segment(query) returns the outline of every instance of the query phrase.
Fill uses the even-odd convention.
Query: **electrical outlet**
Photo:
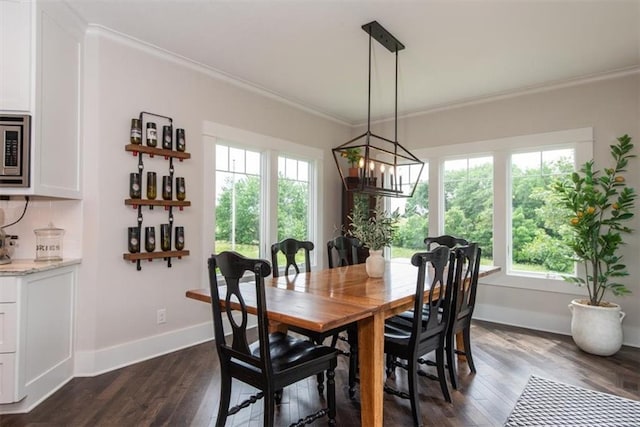
[[[17,235],[8,235],[7,237],[9,241],[8,242],[9,246],[16,247],[18,246],[18,240],[19,240]]]
[[[157,310],[157,324],[162,324],[166,323],[167,319],[166,318],[166,309],[162,308]]]

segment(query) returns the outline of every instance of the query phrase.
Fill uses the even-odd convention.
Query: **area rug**
[[[576,426],[595,427],[640,427],[640,402],[557,382],[532,375],[504,425],[506,427],[572,427]]]

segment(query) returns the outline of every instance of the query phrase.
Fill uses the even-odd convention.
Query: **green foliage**
[[[249,175],[236,179],[235,184],[235,195],[234,192],[234,181],[230,176],[224,184],[221,194],[218,195],[218,200],[216,208],[216,240],[232,241],[233,215],[232,203],[235,197],[235,242],[241,244],[256,245],[259,243],[260,221],[260,181],[258,177]]]
[[[615,163],[615,168],[606,168],[603,175],[600,170],[594,170],[594,161],[590,160],[583,165],[579,172],[574,172],[569,179],[554,183],[553,188],[563,206],[569,210],[570,214],[564,218],[572,229],[572,237],[568,244],[573,252],[574,260],[583,264],[586,277],[568,276],[565,279],[580,286],[586,285],[591,305],[599,305],[607,291],[611,291],[616,297],[631,293],[625,285],[616,280],[628,275],[625,265],[621,261],[623,257],[617,253],[623,243],[622,236],[633,231],[623,224],[634,216],[633,211],[637,195],[634,189],[627,187],[624,175],[629,159],[635,157],[631,152],[633,145],[628,135],[617,138],[617,144],[610,146],[612,157]]]
[[[361,241],[367,247],[372,250],[381,250],[386,246],[390,246],[397,228],[396,225],[399,219],[399,214],[398,209],[392,213],[387,212],[381,207],[382,199],[378,197],[376,207],[371,213],[362,203],[355,203],[351,215],[347,217],[351,221],[349,234]]]
[[[346,158],[349,163],[351,167],[355,167],[357,163],[361,157],[361,151],[359,147],[354,147],[352,148],[348,148],[342,151],[341,152],[341,157],[342,157]]]
[[[470,241],[477,242],[483,251],[483,257],[492,258],[493,212],[493,166],[488,163],[468,169],[450,171],[446,173],[444,185],[445,219],[445,230],[446,234],[463,237]]]
[[[231,176],[227,179],[218,198],[216,209],[216,241],[232,241],[232,236],[233,215],[232,202],[235,196],[235,243],[242,245],[259,245],[259,239],[261,215],[260,210],[260,179],[256,176],[243,176],[235,180],[235,195],[234,191],[234,182]],[[308,188],[307,183],[281,178],[278,181],[278,240],[288,237],[304,240],[308,239]]]
[[[308,183],[286,179],[281,176],[278,182],[278,240],[289,238],[294,238],[300,240],[307,240],[309,235],[308,230],[309,223],[308,206],[309,192]]]

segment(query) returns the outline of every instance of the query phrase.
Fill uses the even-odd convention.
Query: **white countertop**
[[[0,265],[0,276],[12,276],[25,275],[72,265],[81,263],[81,259],[74,259],[71,258],[60,261],[36,261],[33,259],[14,259],[8,264],[4,264]]]

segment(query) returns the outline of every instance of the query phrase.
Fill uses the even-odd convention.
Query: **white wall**
[[[610,163],[609,145],[615,142],[616,137],[627,134],[634,138],[636,155],[640,153],[640,71],[628,75],[567,87],[563,87],[472,105],[458,107],[402,119],[399,123],[399,141],[409,149],[415,149],[586,127],[593,127],[595,140],[594,157],[598,167],[608,167]],[[570,313],[566,306],[574,296],[585,295],[586,290],[574,287],[575,294],[542,292],[485,284],[480,287],[475,317],[488,320],[566,334],[570,334]],[[621,299],[611,296],[610,300],[620,303],[627,315],[623,323],[625,345],[640,346],[640,229],[640,215],[636,215],[631,225],[637,231],[624,239],[628,243],[622,250],[630,275],[624,281],[634,294]],[[630,185],[640,192],[640,158],[633,160],[626,175]],[[392,121],[374,125],[374,130],[382,135],[392,135]]]
[[[348,127],[214,78],[199,69],[100,30],[90,30],[86,42],[84,165],[84,197],[83,260],[79,276],[77,350],[77,374],[92,374],[187,345],[212,336],[210,307],[185,297],[185,290],[207,286],[206,260],[212,249],[213,230],[203,229],[204,217],[212,213],[203,212],[203,196],[215,190],[203,177],[202,127],[205,120],[326,150],[323,164],[325,213],[320,241],[328,240],[340,215],[339,181],[336,176],[329,149],[346,140],[350,131]],[[126,228],[136,224],[136,210],[123,204],[128,195],[128,176],[137,169],[137,158],[123,149],[128,142],[130,119],[137,116],[142,110],[173,117],[175,127],[185,128],[187,149],[192,158],[183,162],[174,161],[175,176],[184,176],[191,207],[174,211],[174,225],[185,225],[186,247],[192,254],[180,260],[173,259],[171,269],[161,260],[143,261],[141,271],[121,257],[126,250]],[[144,156],[145,171],[154,170],[160,176],[168,173],[168,160]],[[167,213],[156,207],[152,212],[143,208],[144,224],[157,225],[167,221]],[[156,310],[167,308],[167,324],[156,325]]]
[[[86,43],[84,135],[84,180],[82,254],[78,289],[77,374],[93,374],[190,344],[211,336],[209,306],[184,298],[186,289],[206,286],[206,241],[212,239],[212,232],[204,228],[203,196],[214,189],[203,179],[202,125],[206,120],[326,150],[324,165],[324,216],[321,240],[327,240],[340,220],[340,184],[336,176],[329,149],[345,141],[358,131],[217,79],[193,67],[98,30],[90,30]],[[594,127],[596,159],[607,159],[609,142],[624,133],[639,137],[640,78],[636,75],[452,109],[400,120],[399,138],[409,149],[582,127]],[[128,174],[136,170],[137,159],[123,150],[128,138],[130,119],[141,111],[149,111],[173,117],[175,126],[186,128],[187,150],[193,155],[190,160],[175,165],[177,175],[186,177],[188,198],[193,206],[175,214],[175,225],[185,225],[187,246],[192,256],[173,261],[172,269],[163,261],[143,262],[141,272],[121,258],[126,246],[126,228],[135,225],[136,212],[122,203],[128,196]],[[568,332],[568,303],[570,296],[483,285],[479,297],[477,317],[542,329]],[[637,285],[640,232],[629,240],[625,254],[631,275],[630,284],[635,294],[621,301],[628,314],[625,320],[625,341],[640,347],[640,290]],[[143,210],[145,222],[156,225],[166,220],[166,213],[157,208],[153,211]],[[165,160],[145,158],[145,170],[166,171]],[[156,325],[157,308],[167,308],[167,324]],[[639,168],[632,168],[629,179],[632,186],[640,188]],[[375,127],[388,129],[388,123]]]

